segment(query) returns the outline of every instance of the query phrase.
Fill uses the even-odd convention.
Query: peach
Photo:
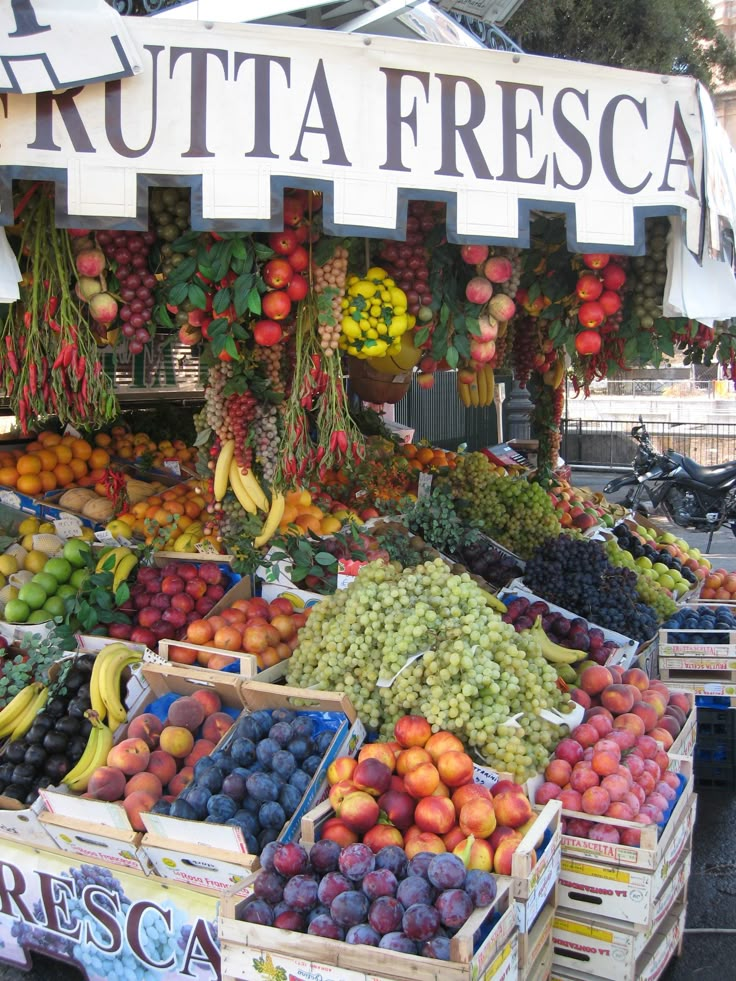
[[[657,713],[657,717],[660,718],[663,716],[667,706],[667,703],[665,699],[659,691],[653,689],[649,689],[642,693],[642,702],[653,706]]]
[[[586,723],[591,725],[599,734],[600,738],[604,738],[607,734],[611,732],[613,727],[612,722],[608,715],[607,710],[603,710],[607,713],[606,715],[599,715],[589,718]]]
[[[602,716],[608,719],[612,725],[613,720],[613,716],[610,711],[598,703],[590,709],[586,711],[584,721],[587,722],[596,717]]]
[[[644,725],[644,731],[647,732],[656,727],[659,717],[655,706],[650,703],[642,701],[633,706],[632,713],[640,718]]]
[[[621,802],[627,804],[631,810],[634,817],[638,814],[641,806],[641,802],[638,797],[632,790],[624,794]]]
[[[561,793],[561,787],[556,783],[546,781],[535,791],[535,803],[539,805],[545,805],[549,800],[558,799]]]
[[[570,783],[571,789],[581,794],[588,789],[599,785],[600,779],[597,773],[591,769],[585,769],[576,767],[571,774]]]
[[[639,688],[634,685],[625,685],[631,695],[634,704],[637,704],[641,702],[642,693]]]
[[[659,725],[654,727],[654,730],[658,728],[667,731],[674,740],[679,734],[681,727],[679,723],[674,717],[670,716],[666,712],[659,721]]]
[[[627,685],[622,685],[612,684],[602,691],[600,696],[601,700],[601,705],[609,710],[615,715],[621,715],[629,712],[634,704],[634,698]]]
[[[423,746],[436,764],[440,756],[447,752],[454,751],[464,753],[464,746],[460,739],[452,733],[445,731],[440,731],[432,735]]]
[[[451,800],[443,797],[428,797],[419,801],[415,809],[414,822],[424,832],[431,832],[440,836],[446,834],[455,824],[455,810]]]
[[[620,757],[607,750],[599,750],[594,752],[591,762],[593,771],[603,777],[616,773]]]
[[[631,728],[623,728],[619,729],[614,729],[607,738],[609,738],[617,744],[622,752],[632,749],[635,744],[637,736]]]
[[[177,762],[171,755],[161,750],[157,749],[152,752],[148,762],[147,772],[153,774],[158,777],[161,782],[162,786],[166,786],[173,778],[176,774],[177,770]]]
[[[657,781],[654,775],[646,771],[644,771],[637,779],[633,789],[635,790],[636,786],[638,785],[644,793],[644,797],[654,791]]]
[[[623,765],[629,770],[635,781],[644,770],[644,758],[631,752],[626,758]]]
[[[572,767],[567,761],[559,759],[553,759],[547,766],[544,772],[545,781],[553,782],[563,787],[569,782],[572,771]]]
[[[357,843],[359,839],[358,835],[349,828],[343,821],[338,818],[329,818],[322,827],[321,832],[321,838],[335,841],[343,848],[351,844]]]
[[[555,758],[564,760],[572,766],[583,759],[584,751],[582,746],[574,739],[568,737],[561,740],[555,750]]]
[[[494,796],[493,805],[497,823],[502,826],[518,828],[532,817],[533,813],[531,805],[527,797],[517,793],[507,792]]]
[[[201,736],[217,744],[225,733],[227,733],[234,723],[234,719],[226,713],[222,712],[216,712],[206,718],[203,724],[201,732]]]
[[[494,872],[499,875],[511,875],[513,853],[514,855],[524,837],[518,832],[513,832],[511,835],[501,840],[494,852]],[[532,858],[534,858],[534,852],[531,852]]]
[[[437,787],[431,796],[435,797],[439,797],[450,798],[451,796],[450,789],[445,784],[440,781]]]
[[[209,740],[203,739],[197,739],[194,743],[192,750],[185,759],[183,764],[193,766],[200,759],[209,755],[216,749],[215,744]]]
[[[619,666],[613,665],[607,667],[611,674],[614,684],[622,684],[623,672]]]
[[[402,750],[395,759],[395,768],[398,775],[403,776],[411,770],[424,763],[432,763],[432,758],[426,750],[418,746]]]
[[[126,813],[131,826],[135,831],[146,831],[141,815],[150,812],[157,802],[159,798],[148,792],[143,790],[139,790],[132,793],[124,799],[123,804]]]
[[[343,780],[331,786],[328,797],[331,805],[336,812],[343,800],[348,794],[353,793],[356,789],[355,785],[349,780]]]
[[[379,797],[390,788],[392,771],[390,767],[376,758],[369,758],[358,762],[351,779],[357,789],[364,791],[375,797]]]
[[[88,783],[87,792],[90,796],[97,800],[110,802],[122,799],[125,790],[126,778],[125,774],[121,769],[111,766],[103,766],[97,768],[92,774]]]
[[[447,833],[442,836],[445,846],[448,851],[453,851],[458,844],[462,841],[466,841],[467,839],[459,827],[460,826],[455,825]]]
[[[122,741],[111,749],[107,758],[107,765],[116,767],[128,776],[144,771],[147,767],[150,757],[150,748],[142,738],[129,738]]]
[[[619,764],[617,771],[617,775],[623,777],[626,782],[628,787],[630,788],[633,782],[633,776],[630,770],[623,764]]]
[[[377,824],[363,835],[362,842],[369,847],[375,853],[379,852],[383,847],[392,846],[404,847],[404,839],[399,829],[391,825],[385,824]]]
[[[432,833],[424,832],[414,837],[405,844],[405,852],[408,859],[410,860],[416,855],[422,852],[431,852],[437,854],[441,854],[447,851],[442,838]]]
[[[660,772],[664,775],[667,771],[669,767],[669,757],[666,751],[659,749],[655,755],[654,760],[660,768]]]
[[[422,834],[422,832],[420,828],[413,823],[406,831],[404,834],[405,842],[407,843]]]
[[[629,847],[639,847],[641,843],[641,833],[639,830],[631,828],[620,828],[620,843]]]
[[[186,728],[177,726],[168,726],[161,732],[160,743],[160,748],[179,760],[189,755],[193,748],[194,744],[194,737],[190,730]]]
[[[404,775],[404,781],[406,792],[416,799],[432,795],[436,789],[440,781],[438,772],[434,765],[430,763],[423,763],[416,767]]]
[[[644,734],[645,728],[643,719],[636,713],[630,712],[619,715],[614,721],[614,730],[628,729],[637,737]]]
[[[410,795],[403,791],[390,790],[380,797],[378,802],[380,809],[384,811],[389,821],[401,830],[405,830],[413,824],[416,801]]]
[[[672,745],[674,741],[672,734],[665,728],[661,724],[663,720],[660,720],[660,726],[656,727],[650,731],[648,735],[664,746],[665,750],[669,749]]]
[[[582,811],[589,814],[598,815],[604,815],[611,803],[609,793],[600,786],[598,787],[591,787],[582,794]]]
[[[155,774],[145,771],[136,774],[129,778],[125,787],[125,798],[136,792],[144,791],[155,797],[157,800],[162,796],[163,790],[163,786],[161,781]]]
[[[472,781],[474,773],[474,762],[465,752],[449,751],[438,758],[436,763],[441,779],[446,786],[456,788]]]
[[[623,800],[624,794],[628,792],[630,785],[626,778],[617,773],[613,773],[604,777],[600,785],[609,795],[611,802],[615,802]]]
[[[337,809],[336,814],[349,828],[359,834],[363,834],[377,823],[380,813],[379,805],[372,796],[362,791],[355,791],[344,798]]]
[[[671,692],[670,696],[669,705],[674,706],[678,708],[685,713],[686,718],[690,714],[692,707],[691,698],[684,692]]]
[[[483,839],[465,838],[457,843],[452,850],[454,854],[462,860],[468,869],[478,869],[484,871],[493,872],[494,851],[489,842]]]
[[[390,790],[398,792],[405,792],[405,788],[403,778],[393,773],[391,781]]]
[[[191,697],[197,700],[202,706],[205,713],[205,717],[215,714],[221,710],[221,700],[217,692],[210,689],[201,688],[193,692]]]
[[[487,838],[495,829],[498,824],[495,811],[495,799],[493,803],[477,798],[470,801],[463,806],[459,814],[458,823],[461,829],[468,836],[472,835],[478,838]]]
[[[177,796],[192,782],[194,776],[193,767],[188,766],[184,766],[169,783],[167,789],[169,794]]]
[[[489,843],[495,852],[500,842],[507,837],[514,837],[520,834],[517,830],[504,827],[497,827],[494,831],[488,838]]]
[[[327,777],[329,784],[334,785],[341,781],[352,780],[352,776],[357,766],[358,762],[354,757],[343,756],[335,759],[328,768],[327,773]]]
[[[589,723],[583,723],[574,729],[570,734],[571,738],[578,742],[584,749],[595,744],[601,736],[597,729]]]
[[[649,733],[641,735],[637,738],[636,747],[638,751],[646,761],[652,761],[656,763],[655,758],[658,748],[657,743],[656,729]],[[649,765],[645,762],[644,769],[650,772],[653,770],[653,766]]]
[[[526,796],[526,792],[523,786],[515,782],[508,779],[505,779],[498,781],[492,786],[491,791],[493,798],[499,794],[508,792],[517,793]]]
[[[643,692],[649,688],[649,678],[645,671],[639,668],[631,668],[624,672],[622,679],[623,683],[633,685]]]
[[[404,749],[416,746],[420,747],[424,746],[432,735],[432,730],[430,724],[424,717],[407,715],[402,717],[394,724],[394,735],[396,740]]]
[[[358,762],[360,763],[369,758],[374,758],[385,764],[392,772],[395,768],[396,756],[390,745],[386,743],[371,743],[363,746],[358,755]]]
[[[613,683],[613,678],[609,670],[603,666],[599,665],[591,665],[583,670],[580,676],[580,682],[579,687],[588,694],[592,696],[600,694],[606,688]]]
[[[586,692],[579,688],[575,688],[570,694],[571,700],[582,706],[585,709],[589,709],[592,705],[591,696]]]
[[[582,807],[582,796],[578,791],[571,789],[562,790],[558,798],[562,805],[563,809],[567,810],[580,812]]]
[[[142,739],[152,751],[159,746],[159,738],[164,726],[160,719],[152,713],[145,713],[131,720],[129,725],[127,734],[128,738],[135,738]]]
[[[492,801],[492,796],[490,790],[481,784],[471,783],[464,785],[456,790],[452,795],[452,801],[455,807],[456,813],[459,815],[461,809],[469,800],[478,798]]]
[[[167,721],[167,725],[177,727],[183,727],[194,733],[199,729],[205,718],[204,708],[198,700],[185,696],[176,699],[169,707]]]
[[[621,757],[621,751],[617,743],[613,740],[609,738],[605,738],[598,741],[593,748],[596,751],[609,752],[616,757],[617,762],[619,762]]]

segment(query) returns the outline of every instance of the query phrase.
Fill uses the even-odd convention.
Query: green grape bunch
[[[299,644],[288,663],[288,684],[347,692],[365,725],[386,740],[391,739],[396,720],[406,713],[424,715],[436,731],[443,729],[456,733],[478,760],[495,769],[510,772],[521,781],[542,770],[560,737],[559,728],[538,716],[539,709],[564,709],[567,700],[558,689],[556,670],[543,657],[533,636],[517,633],[487,603],[486,594],[467,574],[455,575],[440,558],[402,571],[397,563],[373,562],[363,567],[352,585],[320,601],[299,633]],[[521,712],[517,726],[507,723]]]
[[[653,578],[647,577],[637,565],[631,554],[623,548],[612,538],[605,543],[605,550],[609,562],[616,567],[624,567],[631,570],[637,575],[636,586],[637,594],[641,600],[653,609],[660,623],[666,620],[677,611],[678,605],[665,589]]]

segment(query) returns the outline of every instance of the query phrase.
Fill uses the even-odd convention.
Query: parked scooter
[[[662,454],[655,449],[641,416],[638,424],[630,433],[639,446],[633,464],[633,473],[613,479],[603,488],[606,494],[613,494],[625,487],[632,487],[624,501],[627,506],[646,515],[659,512],[681,527],[709,533],[708,550],[711,544],[713,534],[727,523],[736,536],[736,461],[716,466],[702,466],[693,460],[671,449]],[[649,506],[643,502],[648,498]]]

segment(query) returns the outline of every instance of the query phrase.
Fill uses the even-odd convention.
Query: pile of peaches
[[[361,841],[377,853],[389,844],[403,848],[409,860],[421,852],[442,853],[451,852],[462,858],[467,867],[510,876],[512,856],[536,818],[523,787],[505,779],[491,789],[474,781],[474,763],[455,734],[445,731],[433,733],[429,722],[421,716],[404,716],[396,722],[393,742],[365,744],[357,758],[339,757],[328,767],[329,800],[336,814],[326,820],[320,830],[322,839],[332,839],[343,847]]]
[[[544,773],[545,782],[536,790],[535,802],[541,805],[554,798],[562,802],[566,834],[614,844],[640,845],[641,829],[636,827],[618,826],[595,820],[603,816],[642,825],[664,825],[674,807],[683,784],[682,777],[670,770],[668,750],[685,724],[692,707],[689,697],[685,692],[671,692],[663,683],[649,678],[643,670],[636,667],[622,673],[618,668],[593,665],[582,671],[579,688],[571,696],[586,708],[583,722],[559,743]]]

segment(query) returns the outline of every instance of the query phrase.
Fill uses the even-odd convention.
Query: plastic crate
[[[709,763],[697,761],[694,772],[695,786],[696,791],[731,791],[735,788],[736,768],[732,765],[717,762]]]
[[[721,708],[699,707],[697,711],[697,740],[699,744],[702,739],[733,740],[736,733],[736,712],[731,708]]]

